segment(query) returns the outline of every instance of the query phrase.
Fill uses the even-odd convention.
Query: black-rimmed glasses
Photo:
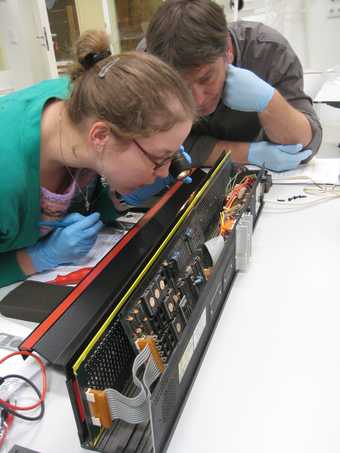
[[[174,157],[175,157],[177,153],[176,153],[161,160],[157,160],[153,155],[148,152],[135,140],[133,140],[133,141],[139,149],[148,159],[154,166],[154,170],[156,170],[162,167],[166,164],[172,161]]]

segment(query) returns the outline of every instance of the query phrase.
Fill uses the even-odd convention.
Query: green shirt
[[[70,84],[67,77],[42,82],[28,88],[20,90],[0,98],[0,169],[1,173],[0,184],[0,287],[26,278],[16,260],[16,250],[33,245],[39,240],[39,230],[38,223],[41,215],[40,204],[40,127],[42,111],[47,101],[54,98],[65,99],[69,96]],[[95,210],[105,210],[104,221],[107,223],[115,217],[116,213],[108,199],[105,189],[100,189],[101,193],[97,198]]]

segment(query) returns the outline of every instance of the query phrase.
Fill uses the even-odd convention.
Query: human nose
[[[171,161],[170,161],[159,167],[156,170],[155,168],[154,174],[158,177],[167,177],[169,174],[169,170],[171,163]]]
[[[204,87],[198,84],[193,84],[191,87],[192,94],[196,103],[198,107],[201,107],[204,103],[205,95],[204,91]]]

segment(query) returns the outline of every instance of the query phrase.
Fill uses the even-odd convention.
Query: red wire
[[[43,402],[45,398],[47,390],[46,369],[44,364],[40,358],[32,352],[28,351],[17,351],[11,353],[4,357],[0,359],[0,365],[5,361],[11,357],[17,355],[28,356],[32,356],[40,366],[42,373],[42,389],[41,396],[37,403],[30,406],[18,406],[10,403],[4,400],[0,399],[1,404],[10,409],[23,411],[30,410],[34,409],[40,406]]]
[[[8,413],[3,427],[2,433],[0,433],[0,451],[3,446],[8,434],[8,432],[10,428],[13,423],[14,417],[14,415]]]
[[[248,178],[249,177],[244,178],[244,182],[237,184],[234,188],[230,193],[227,200],[226,207],[229,208],[230,208],[236,199],[241,189],[243,188],[247,189],[248,188],[247,179],[245,178]]]

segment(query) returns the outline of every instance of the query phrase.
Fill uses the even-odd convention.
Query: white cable
[[[300,201],[278,201],[278,199],[265,199],[265,205],[264,207],[267,212],[268,210],[266,206],[268,203],[277,207],[277,209],[274,208],[275,211],[286,211],[306,208],[318,205],[319,204],[330,201],[337,198],[340,198],[340,193],[337,194],[332,194],[321,196],[320,195],[318,199],[314,199],[306,202]]]
[[[335,184],[331,185],[318,183],[310,177],[305,175],[297,175],[293,176],[287,177],[283,179],[292,181],[299,180],[304,180],[312,182],[313,186],[309,187],[304,187],[303,193],[310,197],[320,197],[316,199],[304,201],[288,200],[273,199],[265,198],[265,203],[274,205],[279,206],[281,211],[287,211],[298,208],[305,208],[317,205],[330,200],[340,197],[340,186]],[[273,184],[280,184],[280,179],[278,179],[273,181]]]
[[[320,188],[324,187],[325,185],[326,184],[319,183],[314,180],[309,176],[303,175],[295,175],[293,176],[288,176],[281,179],[279,176],[277,179],[273,178],[272,183],[274,185],[282,185],[282,184],[286,185],[286,183],[281,181],[292,181],[293,185],[295,180],[297,183],[302,180],[305,181],[309,181],[314,185]]]
[[[334,185],[327,186],[323,185],[321,185],[316,188],[314,187],[308,187],[304,188],[304,193],[311,195],[313,195],[320,196],[321,194],[327,196],[336,196],[340,195],[340,186]]]

